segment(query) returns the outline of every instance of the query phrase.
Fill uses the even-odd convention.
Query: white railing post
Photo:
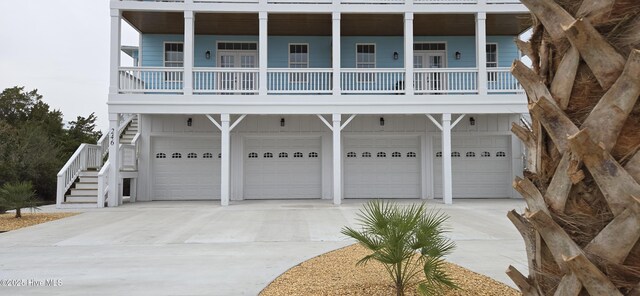
[[[230,198],[230,114],[221,114],[221,206],[228,206]]]
[[[58,174],[57,177],[57,185],[56,202],[56,206],[57,208],[61,208],[61,206],[64,201],[64,196],[66,191],[65,188],[64,174]]]
[[[486,13],[482,12],[476,13],[476,49],[477,55],[478,79],[478,95],[487,95],[487,87],[488,79],[486,61]]]
[[[332,15],[332,64],[333,72],[332,81],[333,95],[340,95],[341,91],[341,31],[341,12],[333,12]]]
[[[109,130],[109,160],[110,164],[109,173],[108,196],[109,196],[108,205],[110,207],[114,207],[119,205],[119,185],[118,187],[119,179],[119,132],[118,133],[119,126],[118,113],[110,113],[109,116],[110,129]]]
[[[120,10],[116,9],[111,9],[110,13],[111,19],[111,24],[110,57],[110,77],[109,94],[117,94],[119,87],[119,76],[120,57],[121,37],[120,39],[121,31],[121,14]]]
[[[268,56],[267,52],[268,48],[268,13],[265,11],[261,11],[259,14],[259,44],[258,48],[259,52],[259,77],[258,81],[259,87],[259,95],[266,95],[268,90],[267,83],[268,83],[267,78]]]
[[[183,65],[184,63],[183,91],[185,95],[193,95],[193,77],[194,55],[194,11],[184,11],[184,50]]]
[[[108,176],[110,172],[109,170],[110,168],[110,162],[106,161],[104,165],[101,169],[98,174],[98,190],[97,207],[101,208],[104,207],[105,203],[105,195],[107,195],[109,189],[108,186]]]
[[[442,115],[442,175],[442,186],[443,200],[445,204],[452,204],[452,177],[451,136],[451,113],[446,113]]]
[[[336,205],[340,205],[342,200],[342,178],[341,174],[342,172],[341,163],[342,159],[341,140],[341,114],[333,114],[332,118],[333,122],[333,185],[333,203]]]
[[[410,12],[406,12],[404,18],[404,53],[405,57],[404,61],[404,65],[406,73],[404,83],[405,95],[414,95],[413,68],[413,43],[414,45],[413,26],[414,14]]]

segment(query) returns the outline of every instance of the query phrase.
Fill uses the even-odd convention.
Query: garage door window
[[[203,156],[203,158],[208,159],[214,158],[213,157],[212,153],[204,153]]]
[[[273,158],[273,154],[269,152],[265,152],[267,153],[264,153],[263,158]]]
[[[496,157],[506,157],[506,153],[502,151],[500,151],[496,153]]]
[[[282,153],[279,153],[279,158],[288,158],[288,153],[284,152],[280,152]]]
[[[414,152],[408,152],[407,154],[407,158],[414,158],[416,157],[416,153]]]
[[[310,152],[309,154],[309,158],[316,158],[318,157],[318,153],[316,152]]]
[[[348,158],[356,158],[357,154],[354,152],[348,152],[347,155]]]
[[[476,156],[475,152],[467,152],[466,155],[466,157],[476,157]]]
[[[218,157],[220,160],[221,156],[221,153],[218,153]]]
[[[481,153],[481,157],[490,157],[491,155],[491,153],[486,151],[485,151]]]
[[[460,157],[461,156],[459,152],[452,152],[451,156],[454,157]]]
[[[155,158],[162,159],[166,158],[166,154],[164,153],[157,153],[156,156],[157,157]]]
[[[182,157],[181,153],[173,153],[172,156],[173,160],[174,159],[182,158]]]
[[[197,158],[197,154],[195,153],[188,153],[187,158],[192,159],[193,159]]]
[[[384,158],[386,157],[386,153],[384,152],[378,152],[377,155],[378,158]]]
[[[303,158],[303,153],[301,152],[295,152],[294,154],[294,158]]]
[[[369,158],[371,157],[371,153],[369,152],[363,152],[362,155],[363,158]]]
[[[436,157],[438,158],[442,157],[442,152],[436,152]]]
[[[399,152],[393,152],[392,155],[393,158],[398,158],[402,156],[403,155]]]
[[[248,158],[258,158],[258,154],[254,152],[252,152],[248,154]]]

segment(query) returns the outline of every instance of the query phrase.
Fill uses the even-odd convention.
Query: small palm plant
[[[360,232],[349,227],[344,227],[341,232],[345,235],[355,239],[362,245],[374,252],[362,259],[355,265],[364,265],[372,259],[382,263],[395,285],[397,296],[403,296],[408,288],[417,286],[417,291],[424,295],[437,295],[446,289],[453,289],[457,287],[445,270],[443,257],[451,253],[455,247],[454,243],[443,235],[446,231],[444,224],[449,217],[437,211],[428,210],[425,204],[407,206],[403,207],[393,203],[378,200],[374,200],[367,203],[360,212],[357,219],[361,227]],[[423,271],[426,279],[419,277]]]
[[[28,208],[37,209],[38,201],[36,198],[35,192],[31,183],[29,182],[20,182],[18,183],[5,183],[0,189],[0,206],[8,210],[16,210],[15,218],[21,218],[21,208]]]

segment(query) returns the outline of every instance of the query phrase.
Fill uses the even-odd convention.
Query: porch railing
[[[473,68],[437,68],[433,69],[429,68],[421,68],[417,69],[414,69],[414,92],[417,94],[460,94],[477,93],[477,78],[478,70]]]
[[[201,94],[255,94],[258,92],[259,80],[259,70],[256,68],[194,68],[194,83],[193,92]]]
[[[183,68],[173,67],[121,67],[119,71],[119,92],[124,93],[154,93],[167,92],[171,93],[182,92],[183,86],[183,78],[184,72]]]
[[[341,89],[342,93],[350,94],[357,93],[372,93],[379,94],[398,93],[403,93],[404,89],[405,71],[404,69],[383,68],[353,68],[349,69],[341,69]]]
[[[488,68],[487,78],[487,89],[489,93],[521,93],[525,91],[523,89],[515,77],[511,73],[509,68]]]
[[[285,94],[290,93],[294,94],[307,93],[311,94],[330,93],[332,92],[332,69],[328,68],[270,68],[268,71],[268,92]]]

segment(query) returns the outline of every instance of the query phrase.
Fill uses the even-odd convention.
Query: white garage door
[[[207,200],[220,199],[220,188],[221,178],[219,138],[193,138],[181,137],[171,138],[159,137],[153,139],[153,167],[152,171],[153,177],[153,200]]]
[[[244,165],[244,199],[288,199],[321,198],[321,155],[320,151],[321,143],[320,137],[304,138],[287,138],[264,137],[260,138],[246,138],[245,142]]]
[[[399,137],[395,136],[381,137],[367,137],[346,137],[343,151],[344,163],[344,182],[345,198],[419,198],[421,194],[420,169],[420,145],[419,137]]]
[[[452,136],[452,158],[453,192],[453,198],[502,198],[511,196],[511,153],[509,136]],[[434,174],[435,196],[442,197],[442,166],[441,143],[439,138],[434,138]]]

